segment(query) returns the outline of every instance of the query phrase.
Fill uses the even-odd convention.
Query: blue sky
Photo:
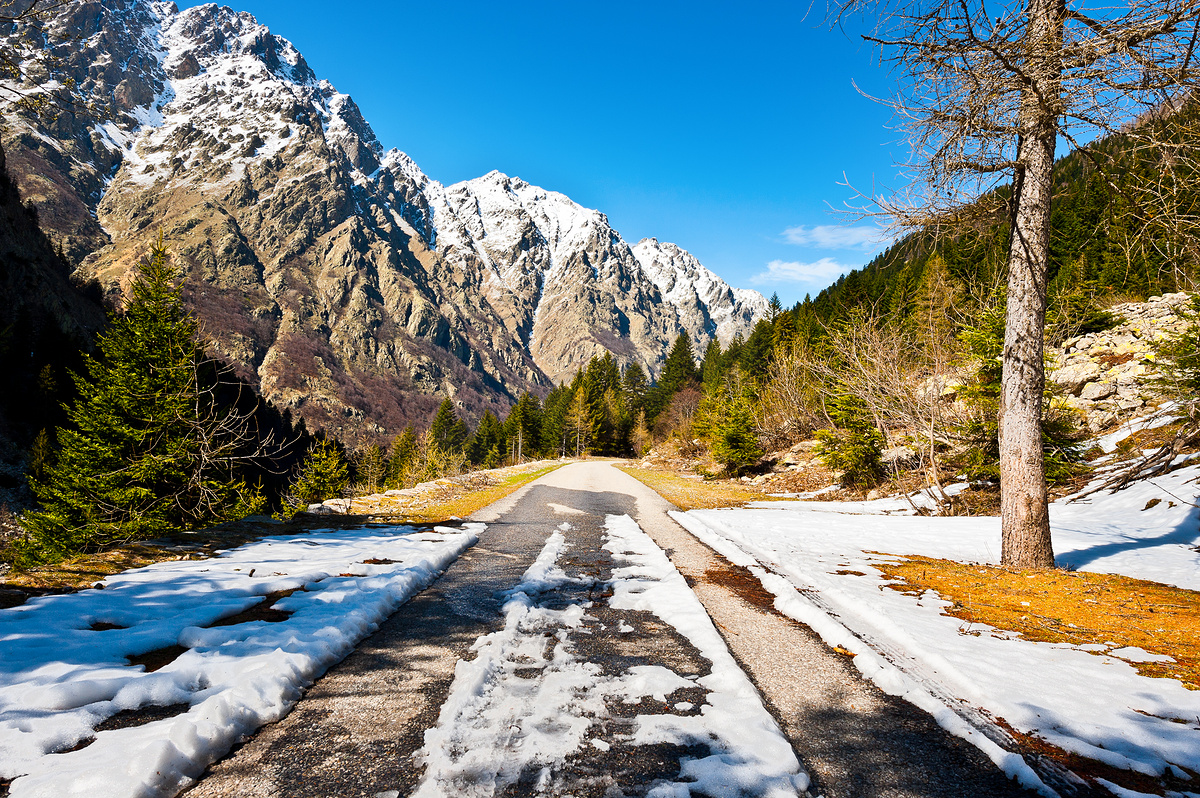
[[[317,74],[354,97],[384,146],[403,149],[433,178],[448,184],[499,169],[603,211],[630,244],[648,235],[677,243],[734,285],[775,292],[789,305],[829,284],[845,269],[864,265],[879,248],[877,229],[830,212],[852,198],[842,173],[857,187],[896,185],[894,163],[908,152],[889,125],[889,111],[856,92],[855,84],[876,96],[888,93],[888,77],[856,35],[830,30],[823,22],[824,4],[776,3],[636,2],[351,2],[336,6],[304,0],[239,0],[234,4],[297,45]]]

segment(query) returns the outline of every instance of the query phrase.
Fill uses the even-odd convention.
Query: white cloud
[[[843,274],[857,267],[839,263],[833,259],[826,257],[814,262],[808,263],[773,260],[767,264],[767,270],[750,278],[751,283],[757,285],[767,285],[786,282],[801,283],[818,283],[826,285],[834,281]]]
[[[782,234],[787,243],[829,250],[851,250],[876,251],[889,240],[886,231],[876,226],[857,226],[819,225],[810,227],[802,225],[786,229]]]

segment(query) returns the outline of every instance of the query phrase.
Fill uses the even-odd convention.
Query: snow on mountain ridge
[[[646,273],[659,289],[667,301],[678,307],[681,313],[694,319],[726,347],[737,334],[746,338],[758,319],[767,316],[768,303],[761,293],[748,289],[734,288],[704,266],[692,254],[672,243],[660,242],[655,238],[645,238],[631,248]]]
[[[210,4],[184,9],[156,0],[69,0],[56,20],[65,35],[60,53],[81,91],[113,108],[105,119],[70,118],[53,125],[32,117],[18,120],[5,135],[4,147],[35,181],[50,228],[89,277],[116,293],[124,287],[152,231],[163,230],[194,288],[194,310],[211,332],[211,345],[275,402],[306,415],[313,424],[369,428],[378,420],[419,417],[421,401],[442,394],[465,398],[473,414],[572,375],[592,357],[607,353],[656,373],[675,336],[684,331],[703,347],[725,319],[746,335],[756,319],[701,305],[738,294],[698,264],[672,284],[703,277],[700,294],[660,290],[665,264],[652,276],[602,212],[497,171],[447,187],[429,178],[407,154],[384,148],[352,99],[315,75],[296,48],[247,14]]]

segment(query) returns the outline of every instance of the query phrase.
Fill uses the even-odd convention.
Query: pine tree
[[[634,454],[639,457],[643,456],[650,448],[653,443],[652,436],[646,424],[645,413],[643,410],[638,410],[630,436],[632,446]]]
[[[537,398],[527,391],[513,408],[505,422],[503,432],[513,461],[518,462],[537,457],[541,435],[542,417],[542,409]],[[500,443],[500,448],[504,449],[504,444]]]
[[[289,492],[287,507],[291,514],[306,509],[309,505],[341,496],[349,481],[349,466],[339,443],[331,438],[323,436],[316,440],[299,468],[297,476]]]
[[[468,429],[455,410],[453,402],[447,397],[441,404],[430,427],[430,431],[433,441],[442,452],[449,453],[461,453],[468,437]]]
[[[697,369],[691,339],[684,333],[680,333],[677,337],[670,352],[665,361],[659,383],[670,395],[687,383],[697,379]]]
[[[213,390],[201,386],[198,374],[207,364],[197,340],[197,326],[184,307],[166,246],[160,238],[140,265],[127,308],[97,340],[98,356],[85,358],[86,376],[74,375],[78,398],[68,412],[68,424],[57,430],[58,457],[31,486],[43,509],[25,516],[42,556],[59,557],[78,551],[93,551],[115,543],[161,535],[180,528],[201,526],[262,507],[261,502],[236,475],[236,466],[248,436],[244,424],[231,410],[217,406]]]
[[[386,480],[387,464],[386,454],[378,444],[372,443],[362,448],[355,453],[354,463],[355,479],[366,493],[376,493]]]
[[[501,452],[505,449],[506,439],[504,428],[498,419],[491,411],[486,410],[478,426],[467,447],[468,459],[474,464],[489,468],[496,467],[498,460],[502,457]]]
[[[417,437],[414,429],[410,423],[392,442],[391,451],[387,464],[387,474],[385,480],[386,487],[396,489],[406,487],[407,479],[417,452]]]
[[[648,423],[652,424],[661,412],[666,409],[675,393],[684,387],[696,381],[698,377],[697,368],[691,342],[686,333],[679,333],[665,362],[658,382],[647,392],[644,403]]]
[[[973,370],[972,376],[957,394],[968,411],[958,431],[959,437],[967,444],[963,454],[965,472],[973,479],[998,479],[1000,472],[1000,456],[998,416],[1004,335],[1004,307],[997,299],[981,313],[975,323],[964,328],[959,337],[967,349],[969,361],[966,365]],[[1047,481],[1052,484],[1073,476],[1079,471],[1077,444],[1078,435],[1070,413],[1055,409],[1051,405],[1051,396],[1048,385],[1043,395],[1043,411],[1041,427]]]
[[[706,348],[700,371],[702,384],[706,392],[718,385],[724,376],[723,355],[719,341],[714,337]]]
[[[944,363],[944,356],[952,349],[956,328],[954,316],[963,299],[964,292],[960,284],[951,274],[944,258],[935,252],[927,260],[916,289],[910,321],[920,341],[932,358]]]
[[[738,364],[746,378],[752,380],[760,380],[766,377],[773,353],[774,339],[774,328],[771,323],[763,319],[758,322],[740,353]]]
[[[740,395],[724,396],[717,418],[710,431],[713,457],[725,467],[726,472],[736,476],[752,465],[756,464],[763,456],[763,451],[757,439],[751,402],[747,396]]]
[[[829,409],[829,414],[835,426],[834,430],[822,430],[816,433],[819,444],[817,452],[829,468],[843,472],[840,481],[844,487],[869,487],[878,483],[886,473],[881,458],[884,439],[864,404],[858,398],[847,392],[833,397]]]
[[[642,408],[647,388],[647,381],[645,371],[637,362],[630,362],[625,368],[622,375],[621,388],[630,409],[635,412]]]
[[[560,385],[555,387],[546,398],[543,408],[540,449],[546,455],[556,457],[564,456],[568,450],[567,444],[566,419],[569,406],[572,396],[568,387]]]
[[[587,453],[591,442],[592,424],[587,398],[586,391],[581,387],[575,391],[566,416],[566,426],[568,447],[575,457],[582,457]]]

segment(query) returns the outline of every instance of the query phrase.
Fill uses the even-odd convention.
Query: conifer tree
[[[451,400],[447,397],[441,404],[431,424],[430,429],[432,440],[442,452],[451,453],[460,453],[465,445],[469,433],[465,424],[458,415]]]
[[[817,452],[829,468],[843,472],[840,481],[844,487],[869,487],[878,483],[886,473],[881,458],[884,439],[865,405],[856,397],[847,392],[832,397],[828,412],[835,426],[834,430],[822,430],[816,433],[819,444]]]
[[[354,461],[355,480],[367,493],[376,493],[386,480],[387,455],[377,443],[372,443],[357,451]]]
[[[944,363],[935,353],[948,353],[953,343],[956,331],[955,318],[956,310],[962,301],[964,292],[961,285],[951,274],[944,258],[935,252],[927,260],[915,293],[911,321],[913,328],[926,350]]]
[[[644,401],[648,386],[645,372],[638,362],[629,362],[622,373],[621,387],[629,412],[634,415],[643,408]]]
[[[687,383],[696,380],[698,375],[692,343],[688,336],[684,333],[679,333],[665,362],[659,384],[671,394]]]
[[[540,444],[542,420],[542,409],[538,400],[532,393],[525,392],[511,411],[505,422],[503,431],[509,450],[509,454],[515,462],[537,457]]]
[[[474,464],[487,468],[495,468],[502,459],[506,444],[505,428],[491,410],[486,410],[467,448],[468,459]]]
[[[761,380],[766,376],[773,352],[774,340],[774,326],[765,319],[761,319],[756,325],[741,351],[739,357],[738,364],[746,378],[752,380]]]
[[[575,457],[582,457],[587,453],[591,442],[592,424],[587,398],[586,391],[581,387],[574,392],[566,417],[566,426],[568,446],[571,452]]]
[[[86,375],[73,375],[79,397],[68,412],[68,424],[57,430],[58,457],[31,486],[43,509],[25,517],[43,556],[58,557],[77,551],[92,551],[115,543],[156,536],[184,527],[193,528],[261,508],[262,501],[235,475],[249,437],[242,417],[216,403],[213,390],[201,386],[198,374],[206,361],[197,340],[197,326],[184,307],[167,249],[161,237],[139,267],[126,312],[114,318],[97,342],[98,356],[85,358]]]
[[[651,434],[646,424],[645,415],[644,410],[638,410],[634,422],[630,437],[634,454],[639,457],[643,456],[650,448],[653,442]]]
[[[756,435],[752,405],[748,397],[739,393],[724,396],[715,422],[710,429],[713,457],[724,466],[728,473],[736,476],[762,458],[763,452]]]
[[[674,394],[685,386],[695,381],[698,377],[696,363],[691,341],[685,333],[679,333],[667,357],[657,384],[647,392],[644,404],[648,422],[652,424],[659,414],[669,405]]]
[[[564,456],[568,451],[567,443],[566,418],[572,395],[568,386],[561,385],[555,387],[546,398],[543,408],[540,445],[541,451],[550,456],[557,457]]]
[[[772,326],[772,343],[775,356],[786,351],[796,339],[798,331],[795,315],[786,311],[779,314],[775,319]]]
[[[416,455],[418,446],[416,432],[410,423],[393,441],[387,467],[386,486],[390,488],[402,488],[406,486],[407,478]]]
[[[310,505],[341,496],[349,481],[349,465],[340,444],[330,437],[319,435],[298,470],[297,476],[289,492],[287,507],[292,514],[305,509]]]
[[[700,369],[701,381],[706,392],[718,385],[724,375],[723,359],[721,345],[717,339],[713,338],[707,346]]]

